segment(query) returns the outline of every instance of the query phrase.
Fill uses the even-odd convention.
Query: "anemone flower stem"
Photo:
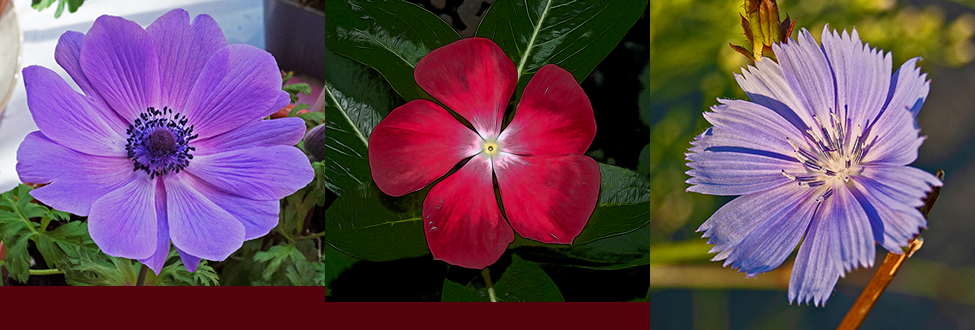
[[[56,268],[52,269],[34,270],[33,269],[29,270],[29,275],[50,275],[63,274],[64,272]]]
[[[485,267],[481,273],[485,282],[489,296],[490,302],[497,302],[496,294],[495,289],[491,280],[489,268]]]
[[[137,279],[136,284],[136,286],[144,286],[148,273],[149,267],[144,264],[143,264],[140,269]]]
[[[858,329],[862,324],[876,302],[892,280],[900,268],[904,261],[908,258],[921,247],[923,240],[919,237],[915,237],[909,244],[906,250],[901,254],[896,254],[889,252],[871,280],[867,285],[862,293],[841,322],[837,329],[847,330],[848,329]],[[925,203],[920,210],[926,218],[940,194],[940,187],[933,187],[932,190],[925,199]],[[936,175],[940,180],[944,181],[944,171],[939,169]]]

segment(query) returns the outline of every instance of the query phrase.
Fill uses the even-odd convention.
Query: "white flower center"
[[[805,136],[811,147],[806,150],[793,141],[787,138],[788,143],[794,148],[796,158],[805,168],[805,173],[789,173],[782,169],[782,174],[795,181],[801,186],[814,187],[841,180],[845,183],[850,181],[851,176],[856,176],[862,171],[861,162],[869,146],[864,142],[863,129],[858,125],[853,131],[848,128],[849,120],[841,118],[831,111],[827,123],[821,118],[813,116],[817,126],[806,131]]]

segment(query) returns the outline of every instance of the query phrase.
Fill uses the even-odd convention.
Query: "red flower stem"
[[[841,322],[837,329],[847,330],[848,329],[857,329],[860,327],[880,296],[885,290],[899,270],[905,260],[908,258],[922,246],[924,240],[917,236],[916,238],[910,241],[906,251],[901,254],[897,254],[889,252],[871,280],[867,285],[862,293]],[[933,187],[932,190],[925,199],[925,203],[920,209],[926,219],[930,211],[939,196],[941,187]],[[936,175],[940,180],[944,181],[944,171],[939,169]]]
[[[497,302],[495,290],[493,284],[491,280],[489,268],[485,267],[481,273],[486,285],[490,301],[493,302]]]

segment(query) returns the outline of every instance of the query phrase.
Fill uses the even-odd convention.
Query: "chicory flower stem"
[[[902,254],[896,254],[889,252],[871,280],[867,285],[862,293],[841,322],[837,329],[845,330],[850,329],[858,329],[877,301],[899,270],[905,260],[908,258],[922,246],[923,242],[923,238],[915,237]],[[930,211],[939,196],[941,187],[934,187],[925,200],[924,206],[920,209],[926,219]],[[944,174],[943,170],[939,170],[936,174],[939,180],[944,181]]]

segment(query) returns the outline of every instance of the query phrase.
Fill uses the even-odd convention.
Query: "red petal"
[[[492,40],[481,38],[465,38],[432,51],[418,62],[414,72],[415,79],[419,86],[435,98],[468,120],[483,137],[496,137],[500,131],[504,111],[515,89],[517,78],[514,64]]]
[[[588,149],[596,133],[596,125],[591,104],[584,91],[569,72],[554,65],[549,64],[540,69],[527,85],[512,121],[499,138],[504,151],[508,153],[530,156],[572,154],[582,154]]]
[[[579,155],[568,155],[525,157],[514,155],[503,155],[495,160],[495,168],[503,206],[510,224],[523,237],[547,243],[569,244],[583,230],[597,203],[600,181],[600,175],[597,163],[590,157]]]
[[[495,263],[514,238],[513,232],[502,216],[495,197],[490,163],[483,157],[474,157],[458,171],[434,186],[424,201],[423,210],[424,227],[428,244],[434,257],[454,265],[470,268],[481,269]]]
[[[472,131],[463,125],[441,107],[427,100],[415,100],[395,109],[375,127],[369,139],[368,153],[372,177],[383,192],[393,196],[401,196],[411,192],[417,191],[445,174],[461,160],[479,152],[481,139]]]

